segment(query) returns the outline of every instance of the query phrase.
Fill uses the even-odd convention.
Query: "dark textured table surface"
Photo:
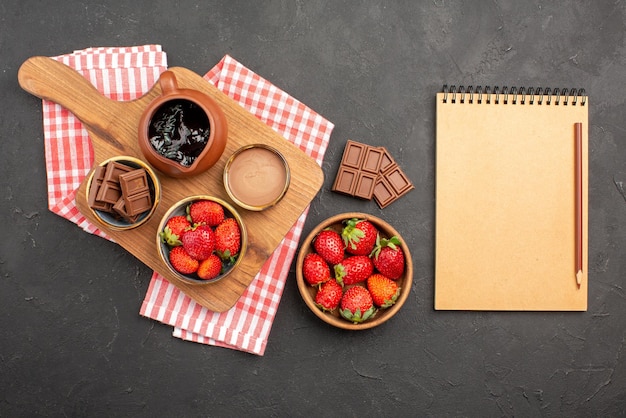
[[[0,4],[0,104],[2,237],[0,241],[0,416],[348,416],[624,416],[626,409],[626,294],[623,286],[626,272],[626,176],[625,125],[626,4],[613,1],[588,2],[498,1],[489,2],[415,1],[391,2],[251,2],[89,1],[40,2],[8,0]],[[365,211],[391,222],[410,245],[415,267],[412,294],[398,315],[384,325],[365,332],[346,332],[325,325],[306,308],[299,295],[292,266],[264,356],[181,341],[171,336],[172,328],[138,315],[152,272],[117,245],[88,234],[47,210],[41,101],[20,89],[16,74],[22,62],[33,55],[57,55],[92,46],[124,46],[157,43],[167,52],[169,66],[183,66],[203,75],[227,53],[328,118],[335,126],[323,166],[327,179],[311,207],[304,234],[328,216],[347,211]],[[583,87],[589,95],[590,211],[588,312],[579,313],[438,312],[433,309],[434,265],[434,206],[435,94],[443,84]],[[387,147],[414,184],[414,190],[387,208],[330,192],[346,139]]]

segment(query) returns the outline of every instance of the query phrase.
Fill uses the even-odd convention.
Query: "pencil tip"
[[[582,270],[578,270],[578,272],[576,274],[576,280],[578,288],[580,288],[582,281],[582,277],[583,275]]]

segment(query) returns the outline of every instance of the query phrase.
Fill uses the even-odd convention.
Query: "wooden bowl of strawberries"
[[[413,273],[413,267],[410,251],[400,235],[391,225],[379,218],[368,214],[357,212],[337,214],[325,220],[313,229],[301,245],[296,264],[296,276],[298,288],[304,301],[313,313],[325,322],[339,328],[350,330],[360,330],[372,328],[385,322],[398,312],[407,299],[411,288]]]
[[[234,207],[219,198],[206,195],[198,195],[185,198],[175,204],[165,213],[157,230],[156,239],[160,257],[169,270],[181,279],[190,283],[201,284],[213,283],[224,278],[237,267],[246,252],[247,244],[247,232],[241,217]]]

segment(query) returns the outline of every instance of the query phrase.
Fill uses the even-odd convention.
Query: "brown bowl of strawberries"
[[[205,195],[198,195],[185,198],[175,204],[165,213],[157,230],[157,245],[161,259],[171,272],[182,280],[189,283],[202,284],[213,283],[224,278],[238,266],[245,253],[247,246],[247,232],[241,217],[234,207],[219,198]]]
[[[368,214],[357,212],[337,214],[325,220],[314,228],[301,245],[296,264],[296,278],[299,291],[305,303],[315,315],[324,321],[339,328],[350,330],[360,330],[372,328],[385,322],[398,312],[407,299],[411,288],[413,273],[412,259],[408,248],[399,233],[384,220]]]

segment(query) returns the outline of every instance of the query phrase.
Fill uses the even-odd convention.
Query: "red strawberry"
[[[334,266],[335,276],[338,282],[343,285],[349,285],[365,281],[373,272],[374,266],[371,259],[367,256],[363,255],[356,255],[345,258],[341,263]]]
[[[337,308],[339,304],[342,297],[343,290],[340,284],[335,280],[331,279],[322,284],[316,294],[315,299],[315,303],[318,307],[324,311],[332,311]]]
[[[399,237],[395,236],[388,239],[381,239],[377,240],[377,245],[372,253],[374,265],[379,272],[391,279],[396,280],[404,273],[405,265],[405,259],[403,251],[400,245]]]
[[[169,255],[169,260],[173,268],[177,271],[183,274],[191,274],[196,272],[199,266],[199,262],[188,254],[184,247],[180,246],[176,246],[171,249]]]
[[[373,317],[376,311],[372,298],[368,290],[361,286],[354,286],[347,290],[342,297],[340,305],[340,313],[342,317],[356,324]]]
[[[186,232],[182,238],[182,244],[186,251],[194,258],[200,261],[207,259],[213,251],[215,246],[215,237],[214,233],[210,227],[206,225],[200,225]]]
[[[400,293],[400,289],[395,281],[381,274],[372,274],[367,280],[367,287],[371,295],[375,305],[381,308],[386,308],[392,306],[396,301]]]
[[[191,203],[187,208],[188,217],[193,224],[205,224],[214,227],[223,221],[225,215],[223,206],[216,202],[208,200],[201,200]]]
[[[170,247],[180,245],[183,243],[180,240],[183,234],[191,225],[186,216],[179,215],[173,217],[168,220],[164,228],[160,233],[161,241],[169,245]]]
[[[316,253],[308,253],[303,260],[303,274],[304,278],[308,284],[314,286],[326,282],[331,279],[330,270],[328,265],[321,256]]]
[[[227,218],[217,226],[215,230],[215,249],[219,256],[224,260],[234,261],[235,257],[239,252],[241,247],[241,230],[235,218]]]
[[[197,272],[198,276],[202,279],[207,280],[213,279],[219,275],[222,269],[222,263],[220,258],[215,254],[211,254],[208,258],[200,262]]]
[[[331,265],[335,265],[341,262],[344,258],[344,244],[340,234],[333,230],[327,229],[319,232],[314,239],[313,246],[316,252]]]
[[[345,221],[345,225],[342,231],[342,236],[347,252],[354,255],[369,255],[373,249],[378,235],[378,230],[370,221],[354,218],[349,220]]]

